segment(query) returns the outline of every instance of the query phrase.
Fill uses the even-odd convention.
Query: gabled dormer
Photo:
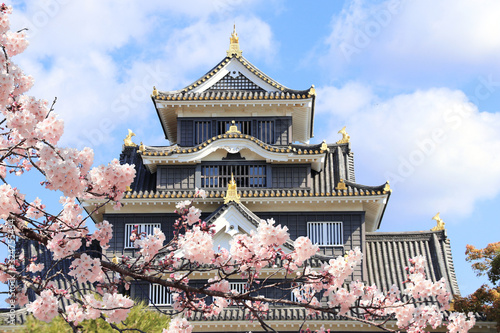
[[[230,40],[230,47],[225,58],[207,73],[183,89],[165,92],[154,89],[152,97],[166,137],[170,142],[182,146],[194,146],[218,135],[226,133],[233,120],[242,134],[254,137],[268,144],[285,146],[297,141],[307,143],[313,135],[313,123],[315,94],[314,85],[305,90],[295,90],[288,88],[266,75],[242,56],[237,35],[234,30]]]

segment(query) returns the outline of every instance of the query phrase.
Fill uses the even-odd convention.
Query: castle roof
[[[187,110],[192,110],[193,107],[208,106],[222,108],[238,105],[244,105],[248,108],[259,109],[260,115],[265,116],[270,110],[265,110],[264,106],[275,105],[285,105],[290,107],[289,112],[293,119],[294,127],[294,141],[307,142],[313,135],[313,127],[315,92],[314,86],[301,90],[290,89],[267,75],[242,56],[238,42],[231,40],[231,46],[237,46],[237,50],[228,51],[226,57],[200,78],[183,88],[172,91],[161,91],[154,88],[152,98],[164,131],[166,139],[173,143],[177,143],[177,118]],[[199,109],[198,117],[207,115],[206,110]]]

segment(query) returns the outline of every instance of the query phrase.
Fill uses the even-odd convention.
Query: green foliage
[[[149,309],[144,303],[140,303],[132,308],[127,318],[122,324],[118,324],[117,326],[122,329],[127,328],[135,328],[150,333],[162,332],[163,328],[167,328],[171,317]],[[66,323],[62,317],[58,316],[50,323],[46,323],[42,321],[36,320],[33,316],[29,316],[27,322],[24,326],[24,332],[31,333],[37,333],[41,332],[48,333],[72,333],[70,326]],[[101,319],[96,320],[87,320],[81,323],[80,324],[82,333],[89,332],[117,333],[105,320]]]

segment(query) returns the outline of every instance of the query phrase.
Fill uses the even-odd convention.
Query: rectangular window
[[[342,222],[308,222],[307,225],[308,232],[308,236],[311,240],[313,244],[324,246],[344,246],[343,237],[343,231]]]
[[[171,190],[194,189],[195,187],[195,167],[191,166],[185,166],[181,167],[173,166],[167,167],[158,167],[157,186],[157,190]]]
[[[238,187],[243,188],[247,187],[254,188],[261,188],[266,187],[266,165],[259,165],[241,164],[239,165],[204,165],[201,169],[201,188],[225,188],[230,181],[232,174]]]
[[[262,141],[268,144],[273,144],[275,143],[274,136],[274,121],[258,121],[257,124],[257,138]]]
[[[196,121],[195,124],[195,144],[199,144],[207,140],[212,136],[211,125],[211,121]]]
[[[130,240],[131,233],[132,235],[132,230],[134,230],[136,225],[138,226],[138,231],[137,229],[138,234],[145,233],[142,235],[152,235],[154,232],[154,228],[158,228],[161,229],[161,225],[159,223],[155,224],[149,223],[142,223],[140,224],[125,224],[125,248],[134,248],[134,244],[135,243]]]
[[[273,166],[272,173],[273,177],[272,182],[272,188],[303,188],[307,187],[307,182],[308,178],[309,170],[307,166]]]
[[[229,282],[229,284],[230,290],[236,292],[240,294],[246,293],[248,291],[247,284],[246,282]]]
[[[151,306],[155,305],[156,306],[163,306],[172,305],[172,296],[167,287],[157,284],[150,284],[149,299],[149,305]]]

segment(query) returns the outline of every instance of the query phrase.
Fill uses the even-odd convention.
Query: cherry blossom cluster
[[[41,199],[37,197],[34,201],[30,203],[28,208],[26,211],[26,216],[32,219],[37,219],[43,216],[44,214],[45,205],[41,203]]]
[[[91,283],[96,282],[100,282],[104,280],[104,273],[102,270],[100,260],[96,258],[94,259],[88,255],[84,253],[79,258],[75,259],[70,267],[71,271],[68,273],[75,278],[81,283],[89,282]]]
[[[37,264],[33,263],[31,263],[26,269],[27,271],[32,273],[41,272],[44,268],[45,265],[42,263]]]
[[[57,222],[49,225],[47,229],[52,231],[53,235],[47,244],[47,248],[52,251],[54,259],[60,259],[73,254],[82,246],[82,240],[88,231],[85,227],[85,222],[81,214],[83,209],[76,203],[76,198],[61,197],[60,202],[63,206],[63,209],[59,215]]]
[[[27,305],[27,310],[32,313],[36,318],[45,322],[50,322],[54,317],[58,315],[58,300],[51,289],[46,290],[42,291],[35,301]]]
[[[107,193],[110,198],[116,201],[121,200],[127,188],[132,182],[134,180],[136,171],[132,165],[124,164],[120,164],[118,160],[115,159],[105,166],[103,165],[92,169],[89,173],[89,180],[92,185],[92,191],[99,193]]]
[[[193,329],[193,328],[185,318],[178,316],[175,317],[175,318],[170,321],[169,327],[168,329],[164,329],[162,333],[191,333]]]
[[[209,233],[201,230],[200,226],[194,226],[192,230],[186,231],[185,235],[180,235],[179,240],[179,247],[183,252],[184,258],[192,262],[195,262],[201,264],[210,264],[214,258],[215,253],[213,249],[213,242],[212,235]]]
[[[77,303],[73,303],[67,307],[66,315],[66,319],[76,325],[86,319],[97,319],[103,314],[108,322],[115,323],[119,323],[125,320],[131,308],[134,304],[132,300],[118,293],[105,293],[102,298],[102,300],[98,300],[92,295],[84,295],[83,304]]]
[[[109,242],[111,239],[113,235],[113,231],[112,226],[108,221],[105,220],[101,223],[96,224],[96,226],[97,230],[93,233],[92,238],[98,241],[99,241],[101,248],[105,250],[105,249],[109,248]]]
[[[2,184],[0,187],[0,219],[7,220],[10,214],[17,214],[21,212],[21,203],[24,196],[21,196],[16,188],[12,188],[9,184]]]
[[[154,233],[143,238],[135,241],[134,246],[140,248],[140,252],[143,257],[145,261],[151,260],[158,252],[163,246],[165,240],[165,236],[159,228],[154,228]]]

